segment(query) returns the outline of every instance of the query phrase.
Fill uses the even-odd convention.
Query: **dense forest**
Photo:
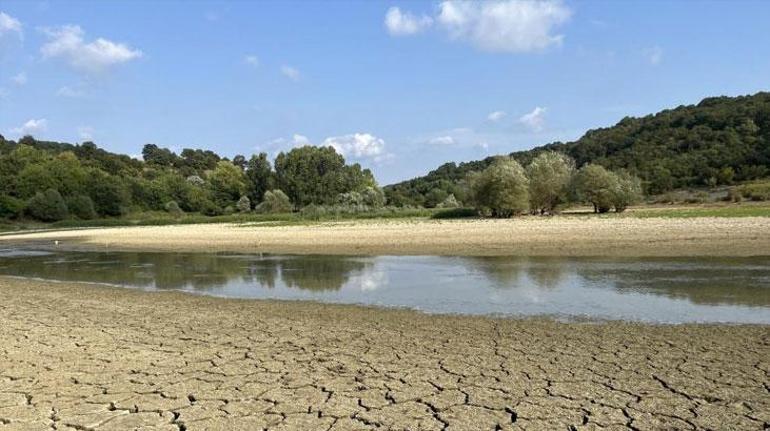
[[[562,153],[572,158],[578,168],[590,163],[600,165],[611,170],[623,170],[642,179],[642,184],[646,193],[655,194],[682,188],[723,185],[764,178],[770,175],[770,93],[762,92],[751,96],[707,98],[696,105],[682,106],[640,118],[626,117],[614,126],[589,131],[575,142],[557,142],[525,151],[511,153],[510,157],[527,166],[538,154],[549,151]],[[483,160],[461,163],[446,163],[427,175],[385,187],[385,192],[389,203],[396,205],[422,205],[433,208],[452,194],[463,203],[468,201],[466,179],[470,173],[482,171],[494,162],[494,156]]]
[[[178,155],[168,149],[149,144],[144,146],[141,160],[108,152],[91,142],[74,145],[66,143],[39,141],[28,135],[17,142],[0,137],[0,218],[13,219],[25,217],[47,222],[68,218],[87,219],[116,216],[139,211],[166,211],[172,213],[193,212],[208,215],[217,215],[235,212],[287,212],[312,204],[322,205],[351,204],[363,208],[384,206],[384,197],[371,172],[357,164],[350,165],[330,147],[307,146],[280,153],[272,164],[264,152],[247,158],[238,154],[230,160],[211,151],[185,149]]]

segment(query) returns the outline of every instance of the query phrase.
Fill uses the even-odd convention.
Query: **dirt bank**
[[[214,430],[305,429],[322,430],[409,429],[413,430],[526,429],[542,430],[591,429],[707,429],[760,430],[770,425],[770,331],[764,326],[649,326],[623,323],[585,324],[424,315],[413,312],[295,302],[229,300],[172,293],[152,293],[82,284],[62,284],[0,278],[0,430],[86,430]]]
[[[224,251],[317,254],[374,254],[409,255],[430,254],[453,255],[627,256],[733,256],[766,255],[770,249],[770,218],[604,218],[585,216],[565,216],[553,218],[527,217],[508,220],[458,220],[446,221],[424,220],[388,220],[320,223],[304,225],[249,225],[215,224],[144,227],[107,228],[4,235],[0,236],[0,247],[22,242],[39,242],[50,245],[58,239],[62,247],[94,249],[188,251]]]

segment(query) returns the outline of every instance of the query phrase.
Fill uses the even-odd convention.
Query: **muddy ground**
[[[593,429],[668,430],[676,429],[761,430],[770,428],[770,329],[765,326],[698,325],[656,326],[620,323],[561,323],[550,321],[426,315],[408,311],[310,303],[221,299],[170,292],[154,293],[100,286],[0,278],[0,430],[327,430],[403,429],[416,430],[589,430]]]

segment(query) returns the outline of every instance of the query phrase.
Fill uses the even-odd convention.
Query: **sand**
[[[761,430],[770,427],[770,331],[766,326],[592,324],[450,316],[431,316],[407,311],[297,302],[232,300],[170,292],[156,293],[92,285],[0,278],[0,430],[370,430],[567,430],[626,429],[639,430],[706,429]]]
[[[561,217],[526,217],[504,220],[385,220],[313,223],[304,225],[251,224],[247,225],[215,224],[84,229],[0,235],[0,247],[22,243],[34,243],[49,246],[55,241],[68,248],[161,251],[223,251],[306,254],[470,255],[609,256],[736,256],[767,255],[770,251],[770,218],[606,218],[586,216],[565,216]]]

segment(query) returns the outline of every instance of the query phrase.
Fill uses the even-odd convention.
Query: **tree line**
[[[595,213],[604,213],[613,209],[617,212],[621,212],[641,198],[642,194],[641,180],[625,171],[612,172],[597,164],[588,164],[579,169],[575,169],[575,162],[569,156],[554,152],[543,152],[533,159],[525,168],[515,159],[508,157],[498,157],[483,171],[469,173],[460,186],[467,189],[465,193],[466,198],[480,214],[496,217],[508,217],[525,213],[538,214],[555,214],[566,204],[576,202],[592,204]],[[457,200],[450,194],[438,207],[449,206]]]
[[[265,152],[247,158],[238,154],[230,160],[208,150],[184,149],[178,155],[169,149],[150,144],[144,146],[141,160],[108,152],[89,141],[78,145],[37,140],[27,135],[17,142],[0,137],[0,218],[13,219],[28,217],[47,222],[68,218],[89,219],[100,217],[113,217],[136,211],[167,211],[172,213],[193,212],[211,216],[236,212],[289,212],[311,205],[357,205],[362,209],[383,206],[385,199],[370,170],[364,169],[358,164],[349,164],[333,148],[306,146],[279,153],[272,164]]]
[[[724,185],[770,177],[770,93],[762,92],[750,96],[706,98],[696,105],[682,106],[639,118],[625,117],[613,127],[590,130],[575,142],[556,142],[530,150],[511,153],[509,157],[526,166],[541,153],[551,151],[565,154],[573,159],[578,168],[588,164],[596,164],[612,171],[624,170],[640,178],[645,192],[649,194],[661,194],[675,189]],[[432,208],[452,194],[461,202],[469,200],[461,183],[470,172],[482,171],[496,161],[495,157],[460,164],[446,163],[427,175],[385,187],[387,200],[395,205],[422,205]]]

